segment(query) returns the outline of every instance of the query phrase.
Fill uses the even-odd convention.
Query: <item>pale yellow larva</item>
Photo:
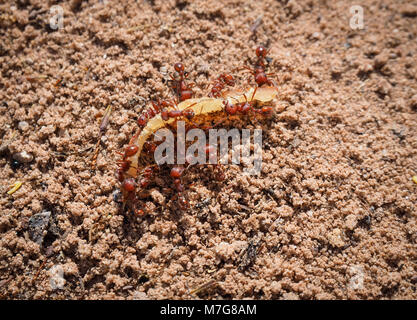
[[[177,105],[178,110],[191,109],[194,111],[195,116],[208,114],[223,111],[225,107],[224,101],[233,104],[246,101],[249,98],[263,104],[268,103],[273,101],[279,92],[275,86],[257,87],[254,97],[252,97],[255,88],[250,88],[244,91],[234,90],[228,91],[223,94],[224,99],[218,98],[210,98],[206,97],[190,99],[185,100]],[[130,161],[130,167],[126,174],[132,177],[136,177],[141,168],[139,168],[139,160],[143,146],[150,136],[160,129],[165,127],[166,125],[177,121],[173,118],[169,118],[166,122],[161,118],[161,114],[157,114],[153,118],[149,119],[146,126],[131,138],[129,145],[135,145],[138,147],[138,151],[132,156],[125,159]]]

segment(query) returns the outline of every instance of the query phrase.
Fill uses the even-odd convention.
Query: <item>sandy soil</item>
[[[361,1],[364,11],[364,29],[352,30],[349,25],[350,7],[358,1],[122,1],[82,1],[58,2],[64,13],[63,29],[54,30],[49,26],[50,8],[55,1],[22,1],[0,4],[0,99],[1,174],[0,221],[0,297],[4,299],[225,299],[416,299],[417,267],[416,183],[411,180],[417,173],[417,63],[417,6],[404,1]],[[272,120],[261,123],[264,130],[264,162],[261,176],[249,178],[241,174],[242,166],[227,166],[225,182],[215,182],[206,168],[188,174],[190,209],[183,212],[176,210],[171,191],[155,186],[147,203],[148,215],[142,219],[121,211],[118,199],[119,186],[115,174],[117,154],[127,143],[135,129],[137,116],[149,100],[169,95],[166,84],[174,62],[183,61],[197,85],[197,96],[207,95],[209,81],[219,74],[254,62],[254,48],[260,43],[271,49],[269,69],[276,74],[280,91],[277,105],[287,107]],[[110,102],[114,109],[105,135],[102,139],[96,170],[91,170],[91,160],[98,137],[101,118]],[[22,187],[11,195],[7,194],[10,184],[22,180]],[[240,83],[246,83],[244,73],[240,73]],[[210,281],[206,288],[190,293]]]

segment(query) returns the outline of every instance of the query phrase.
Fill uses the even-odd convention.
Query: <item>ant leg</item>
[[[274,80],[268,79],[267,82],[267,84],[273,87],[278,91],[278,86],[276,82]]]
[[[252,98],[249,102],[246,95],[244,92],[243,96],[245,97],[245,102],[244,106],[249,106],[249,108],[247,110],[254,112],[254,110],[253,106],[251,102],[253,101],[253,96],[252,94]],[[254,91],[255,93],[256,91],[257,86]],[[245,112],[244,112],[245,114],[247,113]]]
[[[237,97],[231,96],[229,97],[233,99],[237,102],[235,103],[240,103],[239,99],[235,98]]]
[[[256,92],[258,88],[258,86],[256,86],[254,90],[250,101],[252,102],[256,93]]]
[[[244,66],[237,68],[232,71],[239,71],[245,69],[249,71],[254,75],[255,75],[255,71],[254,69],[247,66]]]
[[[198,114],[202,114],[203,109],[204,105],[203,103],[200,109],[200,113]]]
[[[251,99],[249,103],[250,103],[251,108],[250,110],[252,111],[254,118],[255,119],[257,124],[259,124],[258,116],[259,112],[260,114],[259,109],[257,109],[255,108],[253,103],[252,103],[256,94],[258,87],[259,86],[256,86],[252,94],[252,95]]]
[[[185,108],[184,107],[183,111],[188,109],[197,104],[197,102],[195,102]]]
[[[254,113],[256,119],[256,108],[255,110],[254,106],[252,102],[254,101],[254,98],[258,88],[258,86],[256,86],[253,92],[250,102],[251,107],[251,111]]]

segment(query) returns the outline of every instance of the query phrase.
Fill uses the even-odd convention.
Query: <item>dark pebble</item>
[[[29,220],[29,233],[30,239],[40,245],[42,244],[44,236],[45,236],[45,231],[47,228],[51,214],[51,212],[49,211],[44,211],[44,212],[33,215]]]

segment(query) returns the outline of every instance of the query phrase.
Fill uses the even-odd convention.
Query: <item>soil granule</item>
[[[164,1],[30,1],[8,1],[0,5],[0,124],[1,153],[0,242],[0,298],[7,299],[365,299],[417,299],[417,234],[416,215],[417,185],[411,178],[417,174],[417,6],[407,1],[360,1],[364,11],[364,29],[350,28],[352,1]],[[277,106],[283,109],[273,119],[257,123],[247,118],[248,127],[263,126],[263,162],[261,176],[242,175],[243,165],[230,165],[225,168],[225,182],[214,181],[210,167],[196,168],[185,175],[190,209],[181,212],[173,199],[175,193],[167,187],[154,186],[146,202],[147,216],[138,218],[121,209],[116,172],[118,155],[135,131],[137,117],[151,99],[173,96],[166,86],[175,62],[182,61],[196,85],[196,96],[207,95],[210,82],[222,72],[236,73],[239,84],[246,85],[250,74],[231,70],[254,63],[256,45],[270,47],[268,71],[276,74],[279,90]],[[96,169],[91,170],[91,161],[99,134],[100,122],[109,103],[114,106],[107,129],[101,140]],[[63,28],[55,30],[50,26],[51,6],[56,4],[64,10]],[[9,185],[22,180],[22,187],[9,196]]]

